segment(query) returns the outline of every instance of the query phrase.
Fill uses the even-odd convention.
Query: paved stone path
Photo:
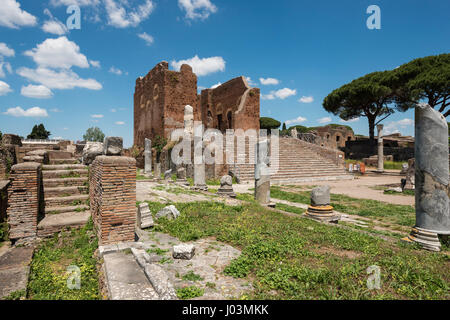
[[[7,250],[4,254],[0,256],[0,299],[1,299],[9,295],[13,292],[21,290],[26,290],[30,268],[29,265],[30,264],[34,249],[30,247],[14,247]]]

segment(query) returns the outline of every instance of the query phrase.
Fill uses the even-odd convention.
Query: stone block
[[[191,244],[178,244],[180,245],[173,246],[173,257],[174,259],[191,260],[193,257],[195,253],[195,246]]]
[[[180,215],[180,213],[174,205],[171,205],[166,207],[161,210],[156,214],[156,218],[166,217],[168,219],[175,219],[179,217]]]
[[[114,156],[120,156],[122,152],[123,148],[123,138],[121,137],[105,137],[103,145],[103,155]]]
[[[324,186],[320,186],[313,189],[312,188],[311,195],[311,205],[314,206],[325,206],[330,204],[330,187],[326,185]]]

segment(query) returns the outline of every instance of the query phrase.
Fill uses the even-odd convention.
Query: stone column
[[[383,130],[384,126],[382,124],[378,124],[377,126],[378,134],[378,167],[377,171],[380,172],[384,172],[384,161],[383,142]]]
[[[195,164],[194,162],[194,189],[196,190],[200,190],[207,191],[208,189],[207,185],[206,184],[206,176],[205,165],[204,158],[201,164]]]
[[[408,238],[410,241],[414,241],[420,244],[425,249],[435,251],[440,251],[441,244],[437,235],[450,235],[449,179],[449,168],[448,159],[449,155],[448,146],[448,127],[447,122],[443,115],[426,104],[419,104],[415,110],[415,194],[416,224]]]
[[[145,162],[144,167],[144,174],[151,175],[152,171],[152,152],[151,148],[152,142],[150,139],[145,138],[145,142],[144,159]]]
[[[264,205],[270,205],[270,171],[268,166],[269,162],[268,149],[268,140],[266,139],[261,141],[257,142],[255,150],[256,152],[255,177],[255,200]]]
[[[155,164],[154,173],[154,179],[160,180],[161,178],[161,163],[157,163]]]

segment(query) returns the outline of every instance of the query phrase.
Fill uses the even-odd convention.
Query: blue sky
[[[450,2],[446,0],[407,0],[385,1],[374,0],[310,1],[174,0],[0,0],[0,130],[5,133],[29,134],[34,124],[43,123],[53,136],[80,141],[84,132],[91,126],[99,126],[107,135],[124,136],[125,147],[131,146],[133,138],[133,98],[135,79],[144,75],[160,61],[165,60],[174,68],[184,60],[195,61],[194,68],[199,76],[198,82],[199,88],[207,88],[241,75],[249,77],[253,85],[262,89],[261,114],[294,124],[313,126],[329,123],[344,123],[339,119],[322,109],[323,98],[334,89],[366,73],[394,68],[417,57],[450,52]],[[413,111],[395,114],[383,122],[390,133],[398,131],[406,135],[414,135]],[[81,7],[81,29],[66,30],[67,6],[76,3]],[[381,29],[368,30],[366,8],[371,5],[378,5],[381,10]],[[367,120],[363,118],[350,123],[356,133],[368,134]]]

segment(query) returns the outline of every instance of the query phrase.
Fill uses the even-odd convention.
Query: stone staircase
[[[315,151],[307,146],[305,142],[292,138],[279,138],[279,157],[271,157],[271,168],[279,167],[271,177],[272,184],[284,184],[288,183],[330,180],[336,180],[353,179],[353,176],[347,173],[344,168],[337,165],[333,161],[321,156]],[[248,163],[236,165],[238,174],[240,174],[241,181],[246,182],[254,181],[254,165]],[[254,158],[250,157],[250,163],[254,162]]]
[[[73,164],[77,159],[53,159],[53,164],[43,165],[42,170],[45,207],[45,217],[38,223],[38,236],[43,237],[50,236],[54,233],[62,230],[67,227],[78,227],[86,224],[90,216],[89,205],[88,182],[88,166],[80,164]]]

